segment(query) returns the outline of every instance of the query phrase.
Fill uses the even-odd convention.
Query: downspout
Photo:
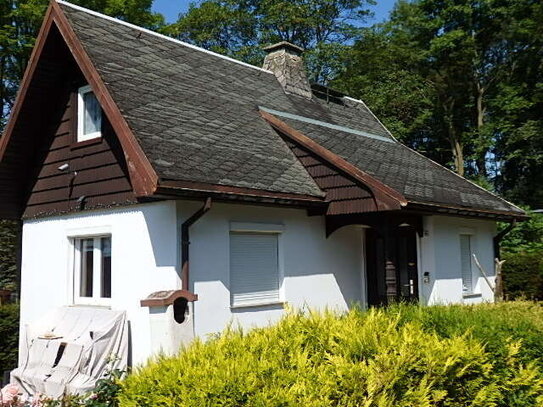
[[[517,223],[516,219],[513,219],[506,228],[493,237],[494,251],[495,258],[500,259],[500,244],[504,237],[515,227]]]
[[[181,257],[182,271],[181,275],[182,281],[182,289],[188,291],[189,291],[189,249],[190,241],[189,228],[211,209],[212,203],[211,197],[208,197],[205,202],[203,206],[198,210],[184,222],[181,227]]]

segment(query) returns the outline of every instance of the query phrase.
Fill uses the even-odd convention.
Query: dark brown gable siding
[[[327,211],[327,215],[334,215],[378,211],[377,206],[372,194],[367,188],[328,164],[324,160],[286,138],[285,142],[304,166],[320,188],[326,192],[326,200],[329,204]]]
[[[55,126],[54,137],[47,147],[42,152],[43,161],[37,163],[37,177],[29,197],[23,217],[30,217],[123,204],[136,202],[129,179],[125,161],[121,147],[110,125],[105,118],[102,131],[102,138],[95,143],[78,146],[75,142],[76,138],[77,105],[76,88],[66,95],[62,116]],[[70,165],[69,170],[62,172],[57,169],[66,162]],[[86,198],[81,202],[77,201],[82,197]]]
[[[63,71],[62,78],[57,79],[54,88],[49,87],[53,93],[47,98],[34,97],[39,101],[42,109],[48,108],[47,117],[41,121],[39,126],[31,126],[27,132],[28,142],[34,144],[35,153],[31,155],[27,173],[26,202],[23,218],[52,215],[88,209],[101,208],[137,202],[131,185],[124,154],[119,141],[105,115],[103,115],[102,138],[92,142],[76,144],[77,118],[77,91],[80,86],[87,85],[85,79],[65,46],[60,44],[41,61],[40,72],[41,78],[45,78],[48,72]],[[63,172],[57,169],[67,162],[70,170]]]

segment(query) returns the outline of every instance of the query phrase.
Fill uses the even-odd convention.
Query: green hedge
[[[543,311],[539,305],[527,302],[494,305],[437,307],[400,306],[366,312],[355,310],[341,316],[331,313],[291,313],[275,326],[244,332],[232,328],[205,343],[197,342],[174,358],[162,357],[137,370],[124,381],[119,399],[122,407],[151,406],[397,406],[543,406],[543,375],[539,358],[543,353]]]
[[[19,308],[17,304],[0,305],[0,374],[7,370],[13,369],[17,366],[18,350],[19,320]]]
[[[505,292],[509,299],[523,298],[522,297],[529,299],[543,300],[543,251],[537,251],[533,252],[517,252],[519,253],[508,252],[504,253],[502,257],[505,262],[503,266],[503,275]]]

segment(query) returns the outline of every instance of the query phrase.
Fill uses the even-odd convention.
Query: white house
[[[130,325],[130,356],[137,365],[159,350],[172,351],[185,341],[217,332],[232,322],[248,327],[276,321],[288,307],[347,309],[354,304],[377,305],[397,300],[418,301],[424,304],[492,301],[492,292],[471,258],[474,253],[490,277],[494,272],[496,221],[523,220],[525,212],[399,143],[363,103],[320,85],[310,85],[304,73],[300,49],[286,42],[269,46],[263,68],[254,67],[59,0],[50,5],[0,147],[0,217],[23,220],[21,307],[21,330],[58,307],[93,307],[125,312]]]

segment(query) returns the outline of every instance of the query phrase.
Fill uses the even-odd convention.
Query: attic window
[[[78,97],[77,142],[82,142],[101,137],[102,113],[101,107],[95,95],[90,86],[85,86],[78,89]]]

